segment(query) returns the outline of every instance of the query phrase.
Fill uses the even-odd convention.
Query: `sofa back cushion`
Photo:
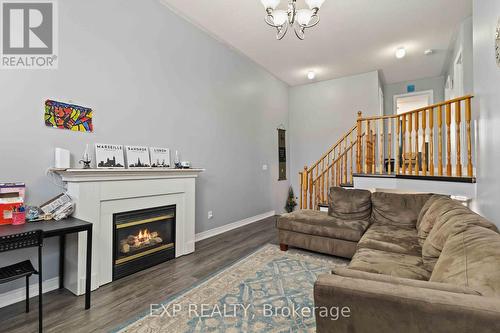
[[[328,214],[339,219],[348,220],[369,220],[371,213],[371,192],[367,190],[351,189],[346,189],[339,187],[331,187],[328,195],[329,205],[329,210]]]
[[[422,254],[424,265],[428,270],[433,271],[435,265],[439,257],[448,238],[464,231],[471,227],[478,226],[498,232],[498,230],[495,225],[481,216],[475,213],[468,208],[455,201],[451,200],[444,210],[436,219],[435,223],[424,242],[422,249]]]
[[[451,199],[447,196],[441,195],[433,195],[425,204],[422,209],[419,215],[416,226],[419,238],[420,247],[421,245],[422,247],[428,235],[432,229],[436,221],[438,216],[440,216],[453,207],[460,203],[458,203]]]
[[[492,230],[478,226],[473,226],[461,232],[454,234],[447,239],[440,257],[436,264],[431,276],[430,281],[454,284],[458,286],[470,288],[479,292],[484,296],[500,297],[500,234]]]
[[[404,194],[380,192],[374,192],[372,195],[372,219],[374,223],[388,224],[405,227],[411,227],[415,228],[419,213],[426,202],[433,194]]]

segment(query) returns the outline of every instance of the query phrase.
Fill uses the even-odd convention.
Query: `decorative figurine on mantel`
[[[174,164],[175,168],[182,168],[180,160],[180,155],[178,150],[175,151]]]
[[[81,164],[83,164],[83,169],[90,169],[91,159],[90,160],[89,144],[86,144],[86,147],[81,160],[78,162]]]

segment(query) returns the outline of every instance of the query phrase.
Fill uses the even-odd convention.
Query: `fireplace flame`
[[[138,233],[134,235],[130,235],[124,239],[120,243],[120,251],[123,253],[128,253],[132,250],[137,250],[144,247],[153,246],[162,243],[163,241],[158,232],[154,231],[150,232],[147,228],[145,229],[140,229]]]

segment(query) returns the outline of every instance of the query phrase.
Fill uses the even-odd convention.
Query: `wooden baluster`
[[[330,171],[329,173],[331,177],[331,180],[330,187],[335,186],[335,150],[333,150],[332,153],[332,164],[330,166]]]
[[[337,175],[337,186],[340,186],[342,182],[342,149],[340,145],[338,150],[337,169],[338,172]]]
[[[443,136],[442,132],[443,120],[443,110],[441,104],[438,108],[438,175],[441,176],[443,175]]]
[[[315,171],[312,172],[313,190],[313,202],[311,208],[312,210],[316,209],[316,205],[317,187],[317,178],[315,178]],[[315,166],[313,170],[316,170],[316,168]]]
[[[327,156],[327,160],[325,172],[325,181],[327,190],[326,197],[328,197],[328,188],[330,187],[330,183],[331,181],[329,176],[329,172],[328,172],[331,161],[331,152],[329,152]]]
[[[366,135],[365,158],[365,173],[370,173],[371,167],[369,164],[369,160],[371,157],[371,145],[370,140],[371,142],[371,137],[370,120],[367,120],[366,131]]]
[[[316,186],[315,191],[315,204],[314,206],[316,210],[321,202],[321,193],[320,182],[321,174],[319,164],[316,169],[316,178],[315,182]]]
[[[324,158],[321,163],[322,167],[321,166],[320,181],[320,203],[324,203],[324,167]]]
[[[408,160],[410,161],[409,166],[409,170],[408,170],[410,175],[413,174],[412,151],[413,153],[412,137],[413,133],[412,124],[413,115],[409,113],[408,118],[408,124],[409,140],[408,138],[409,146],[409,150],[410,150],[408,154],[410,158]]]
[[[467,150],[467,176],[469,177],[473,177],[472,153],[472,147],[471,126],[471,98],[467,98],[465,102],[466,104],[466,110],[465,114],[466,120],[466,130]]]
[[[313,209],[313,183],[314,169],[312,169],[310,170],[309,179],[309,205],[308,209]]]
[[[392,132],[393,122],[393,118],[389,118],[388,121],[388,160],[387,173],[390,174],[393,172],[391,164],[392,154]]]
[[[452,176],[451,154],[451,104],[449,103],[447,104],[446,105],[446,160],[447,158],[446,163],[447,163],[446,168],[447,176]]]
[[[431,176],[434,176],[434,108],[430,108],[429,111],[429,172]]]
[[[354,132],[351,132],[350,139],[350,173],[349,171],[350,177],[350,184],[353,184],[354,163],[353,156],[353,149],[354,151],[353,140]]]
[[[314,209],[317,209],[320,200],[319,183],[319,179],[320,175],[319,170],[319,165],[317,165],[315,169],[316,169],[315,188],[315,196]]]
[[[372,130],[371,133],[371,137],[372,137],[371,141],[372,145],[372,149],[371,168],[371,174],[375,174],[376,172],[376,148],[375,146],[377,141],[376,138],[376,134],[374,130]]]
[[[415,134],[415,156],[416,160],[415,173],[418,177],[420,170],[420,162],[419,153],[420,149],[419,144],[419,120],[420,116],[419,112],[414,112],[415,118],[414,128]]]
[[[343,184],[347,183],[347,138],[346,136],[344,143],[344,155],[343,160],[344,158],[344,167],[343,165],[344,171],[344,179],[342,181]]]
[[[402,117],[402,143],[401,142],[402,152],[401,156],[402,164],[402,174],[405,175],[406,175],[407,171],[405,160],[406,152],[406,139],[407,123],[406,119],[407,119],[405,114],[403,114]]]
[[[426,146],[427,133],[426,129],[427,125],[427,110],[422,111],[422,123],[421,121],[422,129],[422,135],[423,139],[422,148],[422,168],[423,176],[427,176],[427,144]]]
[[[381,118],[379,124],[380,145],[379,148],[379,174],[382,174],[384,171],[384,142],[384,123],[383,118]]]
[[[392,118],[388,118],[387,121],[387,173],[390,174],[392,173],[391,161],[392,155]],[[385,160],[384,162],[384,169],[385,167]]]
[[[308,182],[308,170],[307,166],[304,166],[303,177],[302,183],[303,185],[303,191],[302,196],[303,196],[302,200],[303,204],[303,209],[307,209],[307,200]]]
[[[396,132],[396,138],[395,157],[395,173],[398,174],[400,173],[400,149],[401,145],[400,138],[400,131],[401,121],[399,116],[395,118],[396,120],[395,128]]]
[[[356,172],[358,173],[362,173],[362,167],[361,169],[362,163],[362,150],[361,152],[362,146],[362,122],[361,120],[362,116],[362,112],[358,111],[357,128],[357,132],[356,153]]]
[[[461,128],[460,130],[461,122],[461,103],[462,102],[458,101],[455,104],[455,112],[456,134],[456,176],[461,177],[462,175],[462,166],[461,159],[462,161],[461,150]]]

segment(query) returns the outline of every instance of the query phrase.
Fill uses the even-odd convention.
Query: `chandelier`
[[[320,19],[318,13],[322,4],[323,4],[325,0],[305,0],[305,3],[308,5],[309,9],[297,9],[296,0],[288,0],[288,10],[276,10],[280,3],[280,0],[261,0],[261,1],[265,8],[267,14],[264,21],[269,25],[277,29],[276,39],[280,40],[285,36],[289,28],[293,26],[296,36],[301,40],[303,40],[305,36],[305,29],[313,27],[319,23]]]

